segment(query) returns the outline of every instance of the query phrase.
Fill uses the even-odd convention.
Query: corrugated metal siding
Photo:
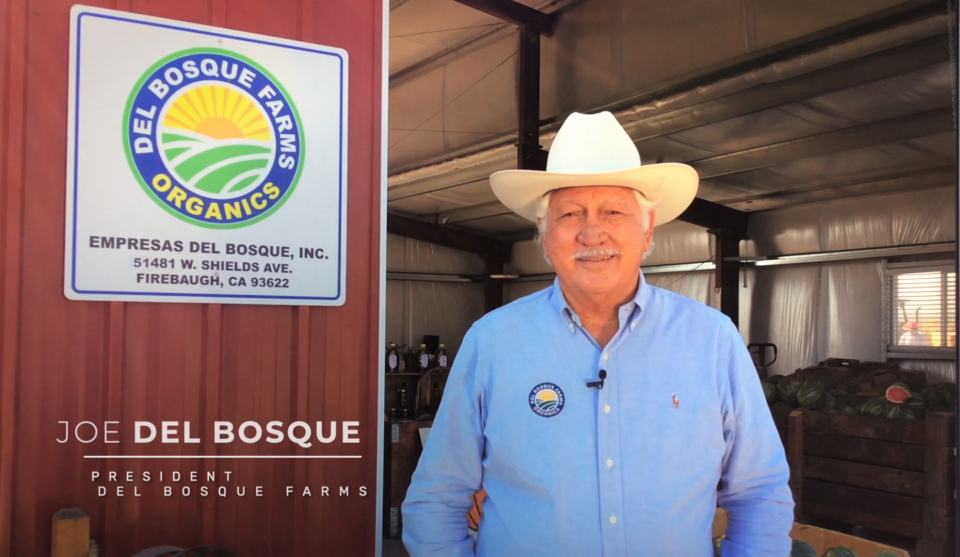
[[[106,555],[130,555],[152,545],[220,544],[244,555],[372,555],[375,548],[379,343],[380,120],[382,1],[374,0],[314,3],[297,0],[120,0],[88,4],[347,48],[350,56],[349,232],[348,301],[344,308],[328,308],[69,302],[62,294],[69,19],[70,2],[63,0],[9,0],[0,14],[0,341],[0,555],[33,556],[49,555],[51,516],[62,507],[80,507],[91,516],[92,532]],[[267,454],[274,445],[216,445],[206,430],[201,445],[133,445],[133,421],[179,420],[206,426],[216,420],[361,421],[362,460],[179,460],[106,462],[82,459],[82,454],[176,453]],[[233,471],[231,484],[247,485],[247,497],[162,497],[141,484],[142,497],[98,497],[90,473],[109,470],[141,472]],[[58,444],[60,422],[121,420],[123,444]],[[285,497],[286,485],[313,487],[313,498]],[[309,453],[342,452],[341,446],[316,447]],[[352,486],[350,497],[336,497],[338,485]],[[269,495],[258,500],[251,491],[259,484]],[[322,485],[331,486],[331,497],[319,497]],[[367,486],[367,497],[357,495],[358,486]]]

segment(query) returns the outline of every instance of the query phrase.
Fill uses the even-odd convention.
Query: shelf
[[[385,375],[388,377],[402,377],[421,376],[425,376],[429,373],[425,372],[402,372],[400,373],[386,373]],[[448,373],[448,370],[434,369],[429,372],[434,375],[438,373]]]

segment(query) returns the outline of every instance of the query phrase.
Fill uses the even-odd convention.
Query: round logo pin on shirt
[[[529,404],[534,413],[543,417],[552,417],[557,415],[563,410],[565,400],[563,392],[557,385],[547,382],[535,386],[530,393],[529,398]]]

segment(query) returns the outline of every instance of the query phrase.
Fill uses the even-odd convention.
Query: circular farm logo
[[[302,124],[295,106],[281,84],[262,67],[246,57],[222,49],[192,49],[175,53],[161,60],[145,72],[131,93],[124,114],[124,144],[131,169],[145,192],[167,211],[190,223],[211,228],[235,228],[252,224],[274,213],[291,195],[301,174],[303,146]]]
[[[529,396],[529,404],[531,409],[538,415],[544,417],[554,417],[562,411],[564,404],[564,395],[561,389],[556,385],[552,383],[542,383],[533,388]]]

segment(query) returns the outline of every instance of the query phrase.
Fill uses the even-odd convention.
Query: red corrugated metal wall
[[[248,556],[373,555],[376,517],[379,326],[382,0],[118,0],[88,4],[346,48],[350,58],[347,304],[341,308],[70,302],[63,295],[64,222],[70,5],[66,0],[0,0],[0,333],[0,555],[27,557],[49,555],[51,517],[60,508],[80,507],[91,516],[93,534],[107,557],[123,557],[152,545],[218,544]],[[173,420],[205,426],[218,419],[235,421],[359,420],[362,445],[345,445],[362,453],[362,460],[84,460],[81,454],[123,454],[141,451],[180,454],[271,453],[275,445],[215,445],[208,434],[201,445],[136,445],[56,443],[62,433],[58,422],[121,420],[123,440],[133,439],[133,420]],[[246,497],[162,497],[141,484],[142,497],[98,496],[90,475],[93,470],[140,471],[233,471],[231,482],[219,477],[216,485],[247,485]],[[286,486],[311,486],[314,497],[285,497]],[[342,453],[345,446],[315,447],[309,454]],[[258,499],[252,492],[258,484],[275,492]],[[351,487],[349,497],[336,496],[340,485]],[[320,497],[320,486],[331,486],[331,497]],[[358,486],[367,486],[368,496],[359,497]]]

